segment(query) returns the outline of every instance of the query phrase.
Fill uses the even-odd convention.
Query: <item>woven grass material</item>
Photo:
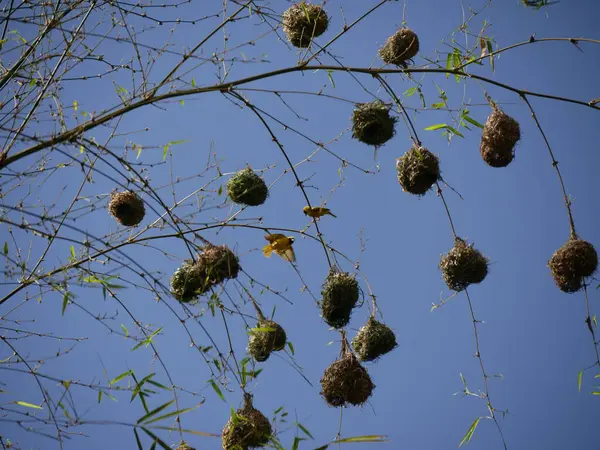
[[[247,168],[239,171],[228,180],[226,187],[227,193],[230,199],[235,203],[250,206],[258,206],[263,204],[266,200],[269,194],[268,188],[264,180],[251,169]]]
[[[293,5],[285,11],[282,17],[283,30],[292,45],[299,48],[305,48],[309,46],[313,38],[320,36],[327,30],[329,22],[329,18],[321,6],[310,4],[303,1]]]
[[[322,299],[320,304],[323,318],[327,324],[335,328],[341,328],[349,323],[352,310],[356,305],[360,294],[358,282],[351,273],[332,271],[328,275],[322,288]]]
[[[322,388],[321,394],[325,400],[330,406],[337,407],[348,405],[360,406],[366,402],[372,394],[372,392],[375,387],[366,369],[360,364],[355,355],[351,352],[347,352],[343,357],[330,365],[324,372],[323,376],[320,381]]]
[[[378,147],[384,144],[394,136],[397,118],[391,116],[389,107],[379,100],[372,101],[374,102],[358,104],[354,111],[351,119],[352,123],[352,137],[366,144]]]
[[[222,448],[225,450],[246,450],[252,448],[264,447],[269,441],[272,433],[271,425],[268,419],[258,410],[253,407],[252,402],[252,395],[244,393],[244,407],[237,410],[235,418],[230,418],[223,429],[222,434]]]
[[[145,209],[143,201],[133,191],[126,191],[122,192],[115,192],[111,193],[110,201],[108,206],[109,212],[119,223],[125,226],[136,226],[142,221],[145,215]]]
[[[362,327],[352,341],[352,345],[360,361],[373,361],[393,350],[397,345],[395,334],[389,327],[370,316],[367,324]]]
[[[174,450],[196,450],[196,449],[188,445],[187,443],[183,442]]]
[[[409,150],[401,157],[397,159],[396,166],[398,180],[404,191],[416,195],[425,195],[429,190],[440,178],[439,159],[427,149],[423,147],[414,147]]]
[[[286,332],[280,325],[273,321],[269,320],[259,320],[255,330],[250,329],[250,335],[248,349],[251,356],[258,362],[263,362],[267,360],[272,352],[283,350],[287,340]]]
[[[415,57],[419,50],[419,40],[417,35],[411,29],[404,27],[399,30],[393,35],[389,37],[384,45],[379,51],[379,55],[386,64],[393,64],[393,65],[406,67],[407,61]]]
[[[573,293],[579,291],[583,286],[584,278],[593,275],[597,268],[598,264],[598,256],[596,251],[592,244],[586,241],[573,237],[555,252],[551,258],[548,264],[556,284],[561,291],[568,293]]]
[[[493,111],[488,117],[483,129],[480,147],[480,152],[483,159],[489,166],[497,168],[505,167],[513,161],[515,153],[514,148],[521,136],[520,127],[517,121],[503,112],[503,111],[492,102]]]
[[[457,291],[462,291],[470,285],[482,282],[488,274],[488,259],[479,251],[474,248],[472,244],[468,245],[465,240],[456,237],[454,246],[446,255],[442,255],[440,265],[444,279],[448,288]]]
[[[183,303],[187,303],[199,298],[197,297],[210,289],[210,284],[206,282],[206,276],[200,267],[192,260],[186,260],[173,274],[170,281],[172,295],[179,301]]]

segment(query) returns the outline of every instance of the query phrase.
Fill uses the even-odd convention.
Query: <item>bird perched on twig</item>
[[[263,249],[263,253],[265,257],[269,258],[273,251],[282,258],[287,261],[292,262],[292,263],[296,261],[295,254],[292,245],[295,239],[291,236],[286,236],[282,234],[270,234],[265,236],[265,238],[269,243]]]
[[[303,209],[304,214],[310,217],[318,219],[325,215],[330,215],[335,218],[338,216],[336,216],[331,212],[329,208],[321,207],[315,207],[305,206]]]

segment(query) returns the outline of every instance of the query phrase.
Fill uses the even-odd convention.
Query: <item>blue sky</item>
[[[411,147],[408,131],[399,119],[395,137],[374,155],[373,149],[352,139],[349,129],[353,103],[374,99],[348,74],[321,71],[288,74],[244,85],[240,92],[259,107],[372,174],[348,166],[340,172],[340,160],[321,150],[309,158],[316,146],[273,121],[268,122],[306,183],[311,204],[326,201],[338,218],[325,217],[319,224],[324,240],[352,260],[339,262],[349,272],[357,260],[375,295],[384,320],[396,333],[399,348],[367,367],[377,389],[364,407],[343,409],[341,436],[385,434],[391,443],[357,444],[365,448],[455,449],[474,419],[487,414],[484,400],[462,396],[461,372],[473,392],[483,388],[466,297],[462,293],[431,313],[432,304],[450,296],[437,267],[440,256],[454,245],[441,200],[432,191],[420,199],[403,192],[396,179],[395,160]],[[579,393],[576,373],[595,362],[592,340],[584,322],[586,315],[584,293],[563,294],[555,287],[546,265],[549,257],[570,237],[566,209],[549,154],[524,102],[515,94],[476,81],[458,82],[439,74],[416,74],[428,106],[438,101],[436,84],[447,93],[452,109],[469,102],[472,117],[483,124],[489,112],[482,87],[521,125],[522,137],[513,163],[503,170],[486,167],[479,154],[480,130],[474,127],[448,142],[439,131],[423,131],[428,126],[453,120],[449,112],[421,108],[418,98],[400,95],[416,83],[401,75],[386,75],[386,80],[408,107],[421,109],[410,113],[424,146],[439,156],[443,178],[464,197],[444,190],[458,232],[491,259],[490,274],[484,282],[469,289],[480,330],[481,354],[488,373],[504,375],[489,381],[494,407],[510,412],[500,421],[509,449],[598,449],[600,397],[590,395],[599,368],[585,372]],[[39,371],[60,379],[103,384],[130,369],[140,378],[154,372],[157,383],[170,384],[161,364],[146,347],[131,352],[134,343],[106,328],[140,334],[122,305],[140,321],[162,331],[154,343],[175,384],[198,395],[180,393],[181,409],[205,402],[181,418],[183,428],[219,434],[231,411],[241,406],[242,394],[231,373],[221,401],[209,383],[210,371],[176,315],[203,314],[185,322],[197,345],[211,346],[204,327],[224,354],[230,351],[223,318],[207,311],[206,298],[186,311],[166,294],[158,301],[144,286],[131,259],[122,266],[103,258],[89,266],[121,276],[127,288],[116,291],[118,300],[72,281],[71,290],[91,315],[71,304],[61,316],[62,295],[48,293],[38,302],[33,287],[0,306],[0,317],[27,298],[9,317],[24,320],[23,328],[70,337],[88,337],[66,355],[47,361]],[[193,212],[193,226],[224,220],[238,210],[217,193],[232,173],[250,163],[273,187],[265,205],[242,211],[236,222],[262,227],[300,230],[309,224],[302,212],[305,201],[281,153],[255,115],[215,92],[138,109],[119,121],[119,134],[109,144],[116,153],[133,144],[144,147],[139,158],[129,149],[128,161],[153,165],[142,169],[168,206],[204,186],[205,205],[198,211],[197,195],[175,210],[182,217]],[[325,368],[340,355],[339,334],[323,324],[315,302],[328,269],[321,246],[295,232],[298,273],[281,259],[262,257],[263,230],[231,227],[201,233],[207,240],[234,248],[246,272],[290,301],[251,285],[247,275],[226,284],[220,297],[228,308],[239,307],[252,326],[256,315],[246,297],[240,298],[241,285],[250,289],[268,315],[275,308],[275,320],[285,328],[295,350],[294,359],[312,386],[293,368],[289,354],[278,354],[256,367],[264,370],[248,387],[255,396],[255,405],[269,417],[282,405],[288,413],[287,423],[277,425],[280,441],[290,449],[298,420],[315,437],[299,446],[311,450],[336,438],[341,411],[328,407],[319,395],[319,380]],[[531,97],[532,104],[560,164],[580,237],[596,245],[600,242],[596,216],[599,154],[595,151],[598,110]],[[472,69],[473,73],[522,89],[587,101],[599,96],[596,84],[600,46],[582,43],[581,52],[567,41],[529,44],[501,54],[493,72],[488,63]],[[539,11],[524,8],[518,1],[495,1],[468,25],[476,36],[484,20],[492,25],[486,33],[500,48],[535,37],[596,37],[600,5],[590,0],[564,1]],[[455,32],[470,4],[444,0],[406,1],[406,23],[418,34],[421,48],[414,65],[427,66],[427,60],[444,60],[452,38],[464,45],[465,35]],[[349,67],[382,67],[376,51],[402,23],[403,1],[385,4],[329,49]],[[229,25],[229,48],[256,38],[256,44],[230,53],[239,58],[265,57],[266,64],[234,64],[227,81],[295,65],[299,56],[256,18]],[[123,231],[106,212],[107,195],[116,185],[104,173],[125,184],[123,177],[103,162],[91,183],[85,183],[77,207],[96,206],[61,230],[62,236],[83,241],[82,233],[123,241],[141,229]],[[40,214],[31,204],[56,202],[55,214],[65,210],[81,185],[84,173],[75,165],[45,180],[32,179],[2,198],[2,207],[14,206],[29,188],[28,211]],[[112,392],[118,403],[85,388],[70,387],[77,412],[85,421],[134,422],[145,413],[137,400],[130,404],[128,393]],[[79,110],[98,113],[119,103],[112,81],[132,92],[131,75],[121,71],[108,78],[68,82],[61,94],[64,106],[77,101]],[[181,239],[166,238],[123,247],[123,252],[167,286],[170,275],[188,255]],[[102,423],[77,427],[64,449],[136,448],[129,426]],[[34,378],[2,366],[2,404],[17,400],[41,405],[42,399]],[[343,16],[350,23],[378,2],[327,1],[331,27],[317,43],[326,44],[343,26]],[[40,338],[11,341],[20,352],[36,361],[68,348],[69,342]],[[213,19],[175,27],[173,50],[193,45],[219,22]],[[6,421],[1,434],[25,448],[58,448],[57,444]],[[491,420],[482,420],[468,448],[502,449],[500,437]],[[226,321],[236,358],[243,358],[248,338],[240,315],[228,315]],[[181,77],[189,85],[207,86],[217,82],[215,65],[205,64]],[[192,18],[220,11],[220,1],[198,9],[199,2],[160,14]],[[71,242],[57,241],[42,264],[46,270],[67,262]],[[125,44],[103,42],[99,50],[111,62],[128,59]],[[368,298],[354,313],[348,331],[350,339],[370,315]],[[141,34],[140,41],[160,47],[170,32],[166,25]],[[154,66],[151,79],[160,81],[178,59],[167,54]],[[193,435],[187,441],[197,449],[220,449],[220,439]],[[357,75],[361,83],[383,101],[392,101],[371,76]],[[141,195],[148,204],[144,227],[154,221],[161,206],[146,193]],[[248,89],[320,92],[347,100],[289,93],[280,96]],[[220,32],[203,47],[203,57],[224,48]],[[111,129],[98,127],[85,136],[104,143]],[[31,236],[13,229],[20,248],[27,253]],[[589,290],[592,315],[600,310],[595,282]],[[43,253],[45,240],[33,237],[32,261]],[[57,400],[65,389],[48,379],[43,384]],[[144,236],[160,236],[173,231],[167,226],[144,231]],[[279,15],[292,3],[274,0],[269,6]],[[160,393],[150,399],[151,409],[173,398]],[[84,157],[74,145],[62,148],[79,160]],[[2,224],[2,238],[14,252],[6,224]],[[163,145],[177,141],[167,158],[162,162]],[[178,443],[177,433],[159,435],[170,444]],[[210,157],[224,175],[205,168]],[[49,156],[54,163],[70,161],[56,152]],[[32,157],[19,161],[14,168],[36,164]],[[96,73],[91,63],[73,74]],[[5,216],[18,223],[22,214],[11,210]],[[31,131],[49,132],[48,124],[31,126]],[[7,293],[14,287],[8,279],[0,292]],[[322,64],[335,65],[333,58],[324,55]],[[12,354],[4,344],[1,358]],[[21,24],[24,37],[33,31]],[[81,111],[70,111],[81,122]]]

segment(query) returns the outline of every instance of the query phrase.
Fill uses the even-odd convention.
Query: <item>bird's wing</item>
[[[268,235],[264,235],[265,239],[271,243],[275,242],[281,239],[286,237],[282,234],[270,234]]]
[[[273,250],[272,246],[269,244],[265,246],[264,246],[262,250],[263,254],[265,257],[270,258]]]
[[[292,262],[292,263],[296,261],[296,259],[294,251],[291,247],[291,246],[287,248],[282,250],[276,250],[276,253],[285,260]]]

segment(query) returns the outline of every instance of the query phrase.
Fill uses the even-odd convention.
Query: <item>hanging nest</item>
[[[225,245],[216,246],[208,244],[198,258],[198,265],[204,274],[207,281],[210,285],[218,284],[228,279],[236,278],[240,269],[239,260],[235,254]]]
[[[358,357],[362,361],[372,361],[393,350],[397,345],[395,334],[389,327],[371,317],[370,317],[366,325],[362,327],[352,341],[352,345]]]
[[[413,147],[397,160],[396,164],[398,180],[404,191],[416,195],[425,195],[430,188],[440,179],[439,159],[432,153],[424,147]]]
[[[352,115],[352,137],[366,144],[376,146],[381,146],[393,137],[395,133],[395,125],[397,118],[391,116],[389,107],[379,100],[372,101],[374,102],[358,104]]]
[[[331,326],[337,328],[341,328],[348,324],[350,320],[351,313],[357,302],[359,297],[359,286],[357,280],[350,273],[333,271],[328,275],[322,288],[322,300],[321,302],[322,316],[326,323]]]
[[[329,18],[321,6],[306,3],[303,1],[293,5],[284,12],[282,19],[284,32],[292,45],[299,48],[305,48],[309,46],[313,38],[320,36],[327,30],[329,22]]]
[[[367,371],[359,362],[353,353],[347,352],[343,357],[330,365],[324,372],[323,376],[320,381],[322,388],[321,394],[325,400],[330,406],[339,407],[348,404],[359,406],[365,403],[372,394],[372,392],[375,387]]]
[[[125,226],[134,226],[139,224],[143,219],[145,215],[145,209],[143,201],[133,191],[127,191],[123,192],[115,192],[111,193],[109,205],[109,213],[121,224]]]
[[[187,443],[183,442],[174,450],[196,450],[196,449],[188,445]]]
[[[282,350],[285,346],[287,339],[285,330],[280,325],[273,321],[269,320],[259,320],[257,327],[258,330],[250,330],[250,336],[248,348],[250,354],[257,362],[263,362],[267,360],[272,352]]]
[[[551,258],[548,264],[554,278],[556,284],[562,292],[573,293],[578,291],[582,288],[583,282],[583,278],[590,276],[596,271],[598,263],[598,255],[593,245],[586,241],[573,237],[570,240],[556,251]]]
[[[473,248],[473,245],[467,245],[466,241],[460,238],[456,238],[454,247],[449,251],[447,255],[442,255],[440,266],[445,281],[449,289],[457,291],[462,291],[471,284],[479,283],[484,280],[488,273],[488,259],[479,251]]]
[[[419,50],[419,40],[417,35],[410,29],[405,27],[399,30],[393,35],[389,37],[384,45],[379,51],[379,55],[386,64],[393,64],[393,65],[406,67],[406,62],[416,56]]]
[[[269,442],[272,432],[271,424],[267,418],[258,410],[253,407],[252,402],[252,394],[244,393],[244,407],[237,410],[236,417],[229,419],[222,432],[222,448],[225,450],[245,450],[252,448],[263,447]]]
[[[181,302],[187,303],[198,298],[198,296],[209,290],[211,286],[207,281],[205,272],[197,265],[195,261],[187,260],[174,272],[170,282],[171,288],[171,292],[176,299]]]
[[[264,180],[251,169],[247,168],[239,171],[229,179],[226,186],[228,197],[235,203],[250,206],[258,206],[263,204],[266,200],[269,194],[268,188]]]
[[[517,121],[506,114],[492,102],[493,112],[488,117],[483,129],[480,147],[480,152],[483,159],[489,166],[497,168],[504,167],[511,163],[514,158],[514,148],[516,144],[520,139],[520,127]]]

